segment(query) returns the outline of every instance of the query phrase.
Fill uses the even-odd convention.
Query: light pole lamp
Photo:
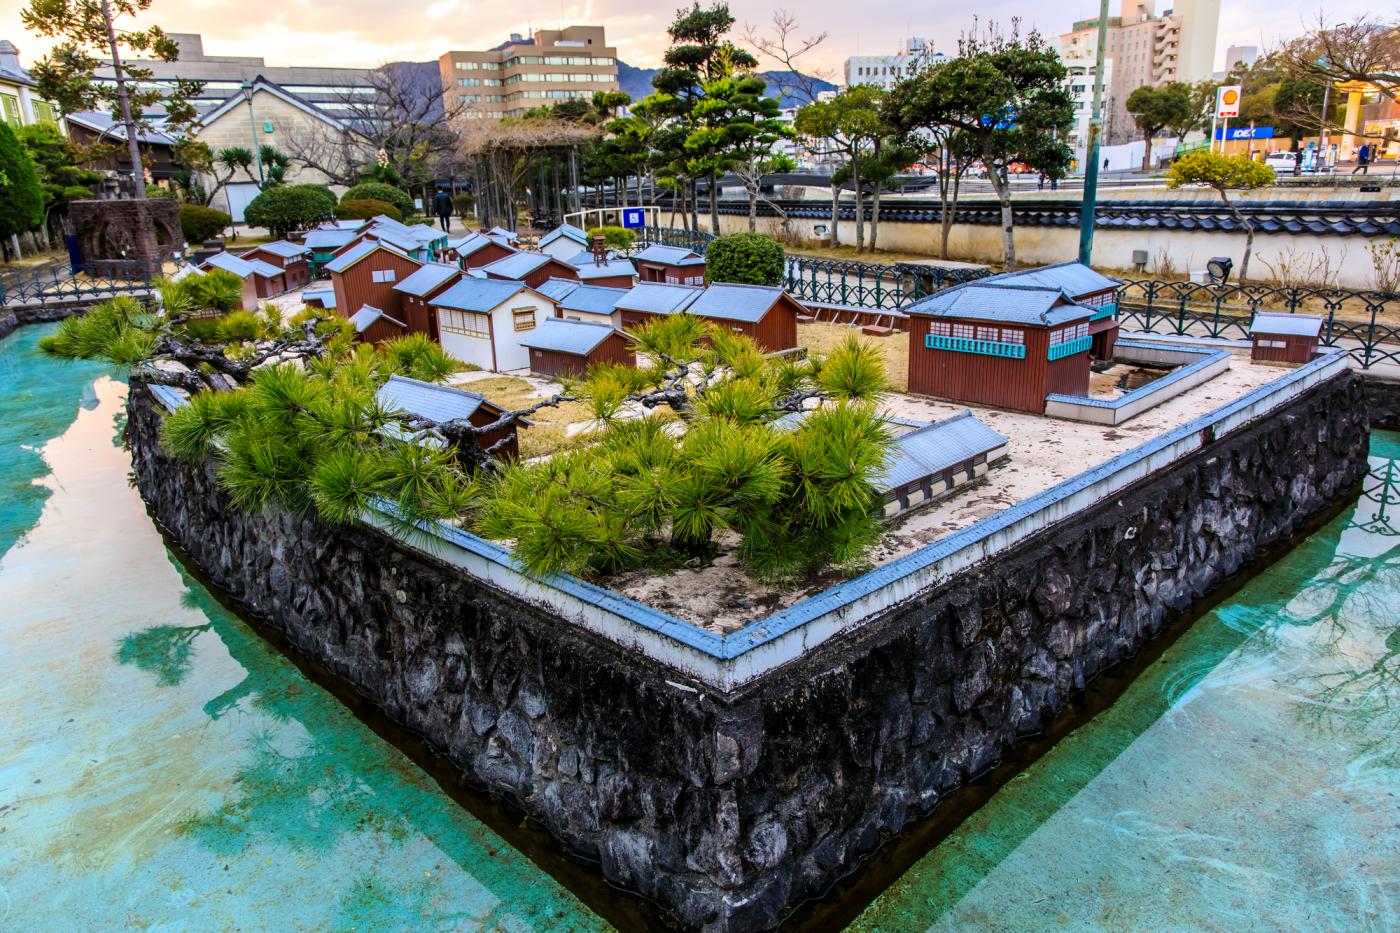
[[[265,179],[258,138],[253,102],[253,85],[246,81],[240,84],[240,90],[248,108],[250,123],[250,128],[253,147],[253,154],[257,165],[259,186],[260,190],[265,185]]]

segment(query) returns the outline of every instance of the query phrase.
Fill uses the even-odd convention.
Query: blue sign
[[[1228,136],[1222,136],[1226,131],[1222,128],[1217,128],[1215,132],[1215,139],[1241,140],[1260,139],[1273,139],[1275,134],[1275,128],[1271,126],[1263,127],[1233,127],[1228,130]]]
[[[645,226],[645,211],[640,208],[628,208],[623,210],[622,215],[622,226],[627,229],[643,229]]]

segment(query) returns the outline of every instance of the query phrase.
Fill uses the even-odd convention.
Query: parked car
[[[1270,153],[1264,160],[1265,164],[1274,169],[1276,173],[1292,173],[1296,164],[1294,152],[1281,151]]]

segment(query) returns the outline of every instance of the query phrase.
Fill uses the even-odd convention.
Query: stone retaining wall
[[[157,445],[161,410],[144,386],[132,385],[129,428],[137,481],[155,515],[207,573],[256,617],[286,632],[292,644],[353,684],[397,722],[422,735],[474,779],[514,800],[578,853],[597,859],[608,880],[665,903],[690,929],[749,930],[772,926],[789,908],[855,868],[886,838],[934,807],[945,795],[995,765],[1017,740],[1042,729],[1096,673],[1137,653],[1180,612],[1347,493],[1365,473],[1368,432],[1361,379],[1348,373],[1323,383],[1270,417],[1235,432],[1123,493],[910,600],[850,636],[836,638],[730,694],[719,693],[365,527],[331,528],[272,508],[257,516],[236,512],[215,485],[213,470],[170,462]]]

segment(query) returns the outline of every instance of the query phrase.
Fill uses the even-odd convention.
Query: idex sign
[[[1242,85],[1220,86],[1217,91],[1216,118],[1221,119],[1238,117],[1240,110],[1240,104],[1242,93]]]
[[[1238,140],[1251,140],[1272,139],[1275,135],[1275,128],[1270,126],[1262,127],[1232,127],[1227,130],[1223,128],[1216,128],[1215,139]]]

